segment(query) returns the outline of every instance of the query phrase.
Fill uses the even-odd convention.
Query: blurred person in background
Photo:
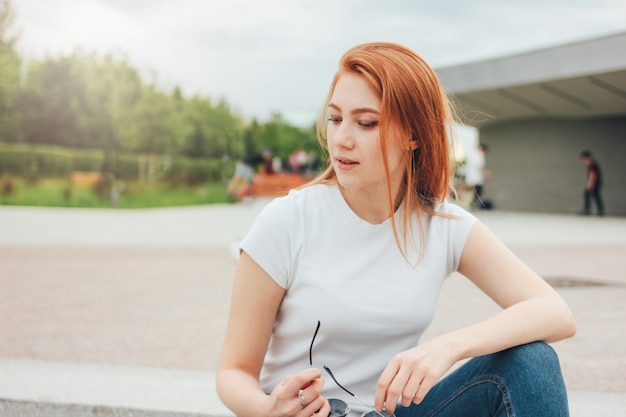
[[[594,158],[592,154],[589,150],[583,150],[580,154],[581,161],[587,168],[586,180],[584,192],[583,209],[579,214],[586,215],[590,215],[592,210],[592,199],[595,203],[598,216],[604,216],[604,204],[601,196],[602,176],[600,167],[598,163]]]
[[[484,185],[485,181],[490,175],[490,171],[486,169],[486,162],[485,158],[487,150],[487,146],[483,144],[479,144],[477,148],[468,159],[465,168],[465,184],[473,188],[471,207],[474,208],[491,208],[491,202],[489,201],[483,200]]]
[[[261,173],[269,175],[274,173],[272,153],[269,149],[265,149],[260,153],[254,153],[237,162],[235,168],[235,172],[228,185],[228,192],[232,199],[237,200],[241,200],[251,195],[253,187],[254,176],[261,165]]]

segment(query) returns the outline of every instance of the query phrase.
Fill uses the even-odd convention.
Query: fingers
[[[317,395],[311,400],[307,400],[311,395],[316,395],[312,390],[306,389],[308,390],[299,390],[296,400],[302,411],[304,416],[310,416],[323,410],[327,408],[330,412],[330,407],[325,399],[321,395]],[[319,415],[325,415],[324,413]]]
[[[422,385],[422,381],[421,377],[413,373],[409,378],[407,383],[402,391],[401,396],[401,404],[407,408],[413,401],[417,403],[417,396]]]
[[[424,379],[422,379],[421,383],[418,389],[413,398],[413,403],[418,404],[422,402],[427,394],[435,384],[438,379],[431,375],[427,375]]]
[[[385,409],[388,413],[393,413],[398,403],[406,407],[413,403],[419,404],[430,390],[438,378],[435,371],[418,359],[406,356],[397,355],[389,364],[382,374],[377,384],[377,389],[375,399],[375,406],[378,411]]]
[[[316,368],[308,368],[291,377],[293,378],[291,380],[286,386],[295,390],[296,392],[303,387],[307,386],[316,380],[321,378],[322,375],[320,370]]]
[[[396,361],[392,360],[385,369],[378,380],[376,393],[374,403],[376,410],[379,411],[386,409],[386,404],[388,400],[389,388],[392,382],[395,378],[400,368],[400,363]]]
[[[412,401],[419,388],[421,380],[419,375],[410,373],[408,368],[393,364],[395,365],[387,372],[385,371],[379,380],[377,390],[377,395],[375,399],[375,404],[376,408],[385,409],[388,413],[393,413],[397,404],[400,399],[403,406],[408,406]],[[380,401],[379,398],[379,391],[380,393]]]
[[[297,374],[286,377],[277,388],[279,388],[275,396],[275,404],[274,409],[278,410],[278,414],[285,416],[310,416],[319,411],[327,409],[326,414],[330,411],[327,401],[321,396],[322,389],[324,381],[318,368],[309,368]]]

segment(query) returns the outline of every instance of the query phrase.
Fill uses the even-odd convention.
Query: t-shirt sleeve
[[[478,220],[475,216],[466,210],[459,206],[448,202],[444,202],[441,207],[441,212],[453,217],[439,217],[437,220],[446,225],[442,227],[443,234],[447,242],[447,246],[448,252],[447,256],[448,262],[448,273],[454,272],[458,269],[465,244],[471,230]]]
[[[277,284],[284,288],[288,287],[291,267],[292,242],[294,229],[294,213],[289,202],[289,196],[275,199],[263,208],[253,223],[248,233],[241,244],[241,249],[247,253]]]

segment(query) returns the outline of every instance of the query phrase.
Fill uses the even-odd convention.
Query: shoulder
[[[263,221],[269,221],[290,222],[296,221],[303,216],[311,216],[321,211],[316,209],[323,206],[333,199],[333,193],[331,192],[330,185],[322,185],[320,184],[292,190],[285,196],[275,198],[260,211],[259,218]]]
[[[467,210],[460,206],[447,200],[445,200],[435,205],[434,210],[439,216],[435,216],[437,217],[457,219],[476,219],[476,217]]]
[[[448,201],[444,201],[435,205],[434,209],[437,214],[431,217],[431,223],[438,232],[444,237],[464,240],[471,229],[478,220],[472,213],[458,205]]]
[[[446,255],[448,272],[450,273],[458,268],[463,250],[468,237],[474,226],[478,221],[476,217],[465,209],[447,201],[438,204],[435,208],[437,214],[431,216],[430,223],[431,227],[429,237],[430,238],[429,245],[433,245]]]
[[[272,203],[284,208],[300,208],[323,204],[333,199],[336,193],[332,192],[333,185],[318,184],[314,185],[292,190],[286,195],[275,199]]]
[[[289,198],[300,201],[307,200],[317,200],[319,199],[324,200],[332,198],[334,194],[332,191],[338,186],[330,184],[316,184],[314,185],[308,185],[302,188],[295,189],[291,190],[285,198]]]
[[[319,208],[325,203],[324,199],[328,197],[328,190],[318,185],[290,191],[288,195],[274,199],[263,208],[254,221],[247,235],[241,243],[241,248],[283,288],[287,288],[290,284],[300,251],[304,243],[306,227],[313,228],[323,223],[321,219],[325,211]]]

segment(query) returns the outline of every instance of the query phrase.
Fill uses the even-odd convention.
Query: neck
[[[393,211],[389,206],[387,192],[386,190],[379,190],[375,192],[366,192],[362,190],[353,190],[347,189],[339,185],[339,188],[344,199],[348,205],[356,215],[365,221],[371,224],[381,224],[392,216],[399,207],[404,197],[405,190],[403,188],[395,192],[394,204]]]

